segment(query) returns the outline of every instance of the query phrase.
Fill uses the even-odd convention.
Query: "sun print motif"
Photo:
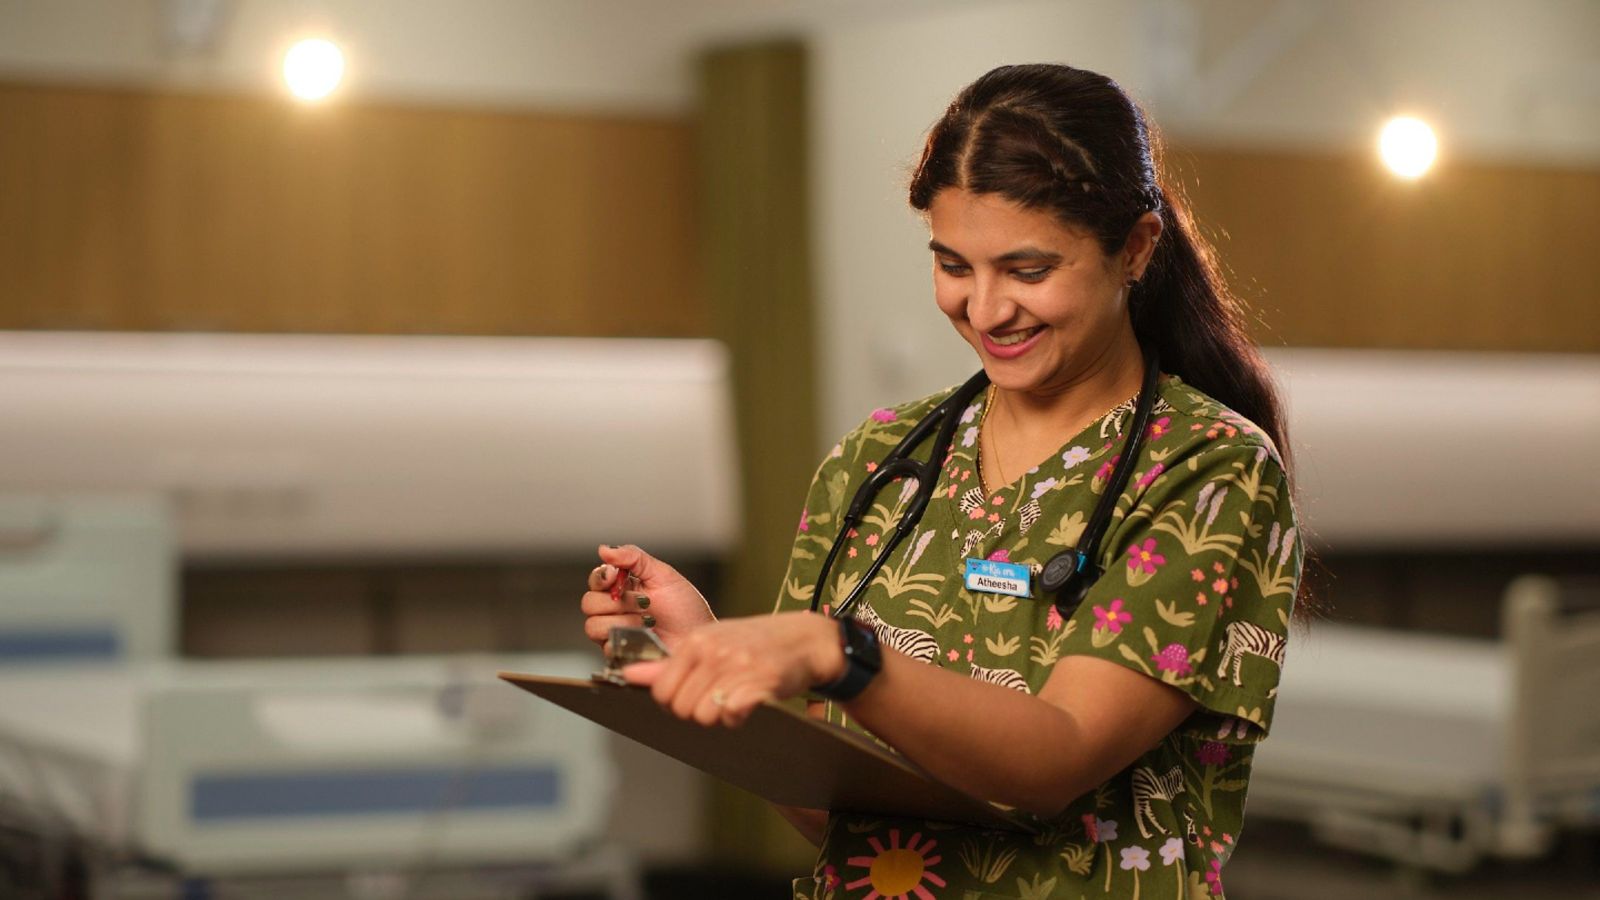
[[[930,870],[943,859],[933,853],[938,843],[931,837],[919,846],[920,832],[913,834],[905,846],[900,847],[900,829],[890,829],[889,834],[889,847],[885,848],[876,836],[868,838],[875,855],[848,858],[849,866],[868,869],[866,876],[846,883],[846,889],[853,890],[870,885],[871,889],[862,900],[879,900],[884,897],[902,900],[914,896],[920,900],[934,900],[935,896],[925,885],[944,887],[947,882]]]

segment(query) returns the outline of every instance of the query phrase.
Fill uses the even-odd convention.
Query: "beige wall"
[[[353,104],[308,108],[273,99],[0,84],[0,328],[671,336],[705,335],[709,325],[699,290],[691,126],[680,119],[501,113]]]

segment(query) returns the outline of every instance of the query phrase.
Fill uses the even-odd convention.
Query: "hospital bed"
[[[11,833],[23,833],[52,865],[88,865],[100,896],[176,896],[171,885],[204,886],[203,896],[522,897],[563,884],[621,899],[639,896],[639,852],[609,838],[631,773],[618,771],[609,735],[493,680],[501,668],[586,678],[597,660],[574,653],[195,660],[178,657],[180,565],[215,570],[447,562],[455,565],[576,558],[621,533],[681,559],[716,559],[738,531],[725,353],[713,342],[297,336],[0,333],[0,599],[0,857]],[[653,821],[674,849],[693,828],[694,808],[657,811],[656,797],[636,798],[626,821]],[[651,772],[661,795],[695,797],[673,772]],[[636,465],[641,434],[674,477]]]
[[[1535,857],[1548,851],[1562,830],[1600,827],[1600,580],[1528,576],[1512,580],[1500,601],[1498,636],[1470,637],[1319,621],[1292,632],[1270,736],[1256,754],[1248,802],[1253,829],[1270,828],[1273,819],[1300,822],[1326,842],[1425,868],[1460,872],[1492,857]],[[1590,473],[1600,453],[1600,359],[1586,356],[1278,350],[1270,354],[1289,405],[1303,515],[1322,553],[1377,552],[1396,566],[1410,552],[1454,548],[1507,560],[1551,547],[1574,548],[1579,570],[1596,577],[1598,556],[1580,549],[1600,546],[1600,506]]]
[[[1465,871],[1488,857],[1535,857],[1549,851],[1560,828],[1600,828],[1600,674],[1600,583],[1566,584],[1550,578],[1527,576],[1512,583],[1504,602],[1503,640],[1484,640],[1320,623],[1298,636],[1285,668],[1272,735],[1257,751],[1248,801],[1253,822],[1288,818],[1309,824],[1317,837],[1334,844],[1442,871]]]

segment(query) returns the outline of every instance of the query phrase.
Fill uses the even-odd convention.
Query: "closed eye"
[[[1045,279],[1053,269],[1053,265],[1034,268],[1012,270],[1012,275],[1019,280],[1029,283],[1036,283]]]
[[[944,273],[954,276],[963,276],[970,273],[970,266],[963,263],[956,263],[943,260],[938,260],[938,265]]]

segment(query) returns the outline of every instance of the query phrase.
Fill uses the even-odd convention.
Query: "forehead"
[[[1008,253],[1021,246],[1031,246],[1067,255],[1095,246],[1092,237],[1081,229],[1071,228],[1050,212],[1022,206],[1000,195],[991,193],[979,194],[960,188],[947,188],[936,195],[929,206],[928,219],[933,240],[970,258],[987,258]]]

